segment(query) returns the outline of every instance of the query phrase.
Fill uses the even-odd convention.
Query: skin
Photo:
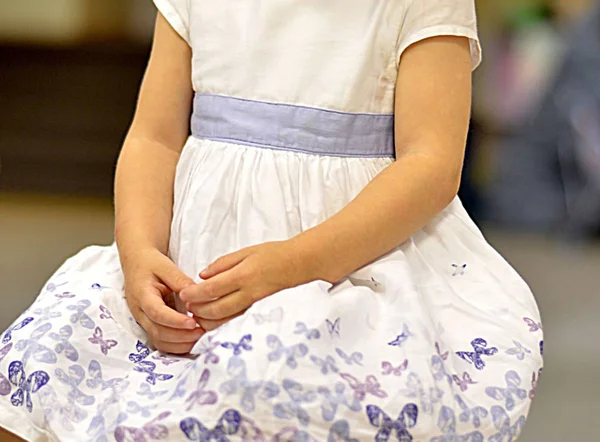
[[[281,290],[316,280],[334,282],[392,250],[411,237],[452,201],[458,191],[469,119],[471,98],[471,62],[468,39],[459,37],[436,37],[414,44],[404,52],[399,64],[395,106],[396,161],[381,173],[345,208],[325,222],[288,240],[257,245],[223,256],[199,273],[204,282],[196,284],[166,257],[172,211],[175,168],[188,132],[192,95],[190,80],[191,50],[159,14],[151,58],[141,90],[137,111],[119,160],[116,179],[116,237],[126,282],[126,297],[133,314],[158,350],[174,353],[186,353],[206,330],[211,330],[241,314],[255,302]],[[172,292],[178,293],[197,321],[166,306],[164,299]]]

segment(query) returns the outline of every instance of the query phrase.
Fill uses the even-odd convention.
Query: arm
[[[310,257],[302,260],[312,264],[308,273],[313,278],[334,282],[393,249],[408,239],[451,202],[456,195],[459,187],[471,105],[471,62],[468,39],[459,37],[436,37],[416,44],[407,49],[401,59],[396,87],[395,126],[396,162],[380,173],[356,198],[337,214],[322,224],[305,232],[293,239],[300,255]]]
[[[159,13],[156,24],[155,37],[148,67],[144,78],[134,119],[120,155],[116,172],[115,193],[116,218],[115,235],[125,280],[125,295],[133,316],[144,329],[153,344],[158,350],[175,353],[187,353],[203,332],[194,320],[166,305],[165,299],[192,284],[193,280],[180,271],[167,256],[173,205],[173,189],[176,166],[188,133],[192,97],[191,76],[191,50]]]
[[[287,241],[263,244],[241,250],[218,259],[199,275],[206,281],[190,287],[181,293],[181,298],[199,319],[199,323],[207,330],[218,326],[244,310],[258,300],[284,289],[316,280],[325,280],[333,283],[402,244],[452,201],[458,190],[466,141],[471,101],[471,58],[467,39],[456,37],[436,37],[415,44],[406,50],[401,60],[397,82],[395,112],[397,161],[382,172],[345,208],[325,222]]]

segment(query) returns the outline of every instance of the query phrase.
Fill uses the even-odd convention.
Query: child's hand
[[[167,306],[165,300],[174,292],[179,292],[194,282],[178,269],[174,263],[157,249],[148,249],[135,254],[124,262],[125,287],[126,299],[133,316],[144,329],[153,345],[160,351],[177,354],[187,354],[204,332],[196,323],[194,319]]]
[[[181,300],[185,302],[188,310],[198,318],[198,322],[208,331],[242,313],[257,301],[282,290],[310,281],[309,273],[291,242],[282,240],[281,242],[271,242],[246,248],[234,253],[223,256],[207,267],[199,276],[206,281],[188,287],[179,293]]]

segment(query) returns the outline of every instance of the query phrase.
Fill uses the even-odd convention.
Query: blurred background
[[[474,110],[461,195],[463,202],[490,241],[523,275],[535,292],[544,318],[546,365],[523,442],[600,441],[600,423],[594,419],[600,410],[600,4],[596,0],[477,0],[485,62],[475,74]],[[0,0],[0,274],[1,290],[0,331],[6,328],[34,299],[47,278],[64,259],[88,244],[109,244],[112,240],[112,177],[117,153],[133,112],[137,90],[146,63],[155,12],[151,0]]]

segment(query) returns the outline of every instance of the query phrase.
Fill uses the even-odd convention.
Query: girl
[[[93,441],[125,440],[218,441],[514,441],[523,426],[540,371],[542,337],[538,309],[526,284],[487,243],[456,199],[469,116],[472,70],[480,61],[473,0],[224,0],[154,0],[159,10],[152,54],[140,94],[137,111],[119,160],[116,178],[116,246],[87,248],[66,262],[51,279],[34,304],[3,335],[0,350],[0,426],[24,440]]]

